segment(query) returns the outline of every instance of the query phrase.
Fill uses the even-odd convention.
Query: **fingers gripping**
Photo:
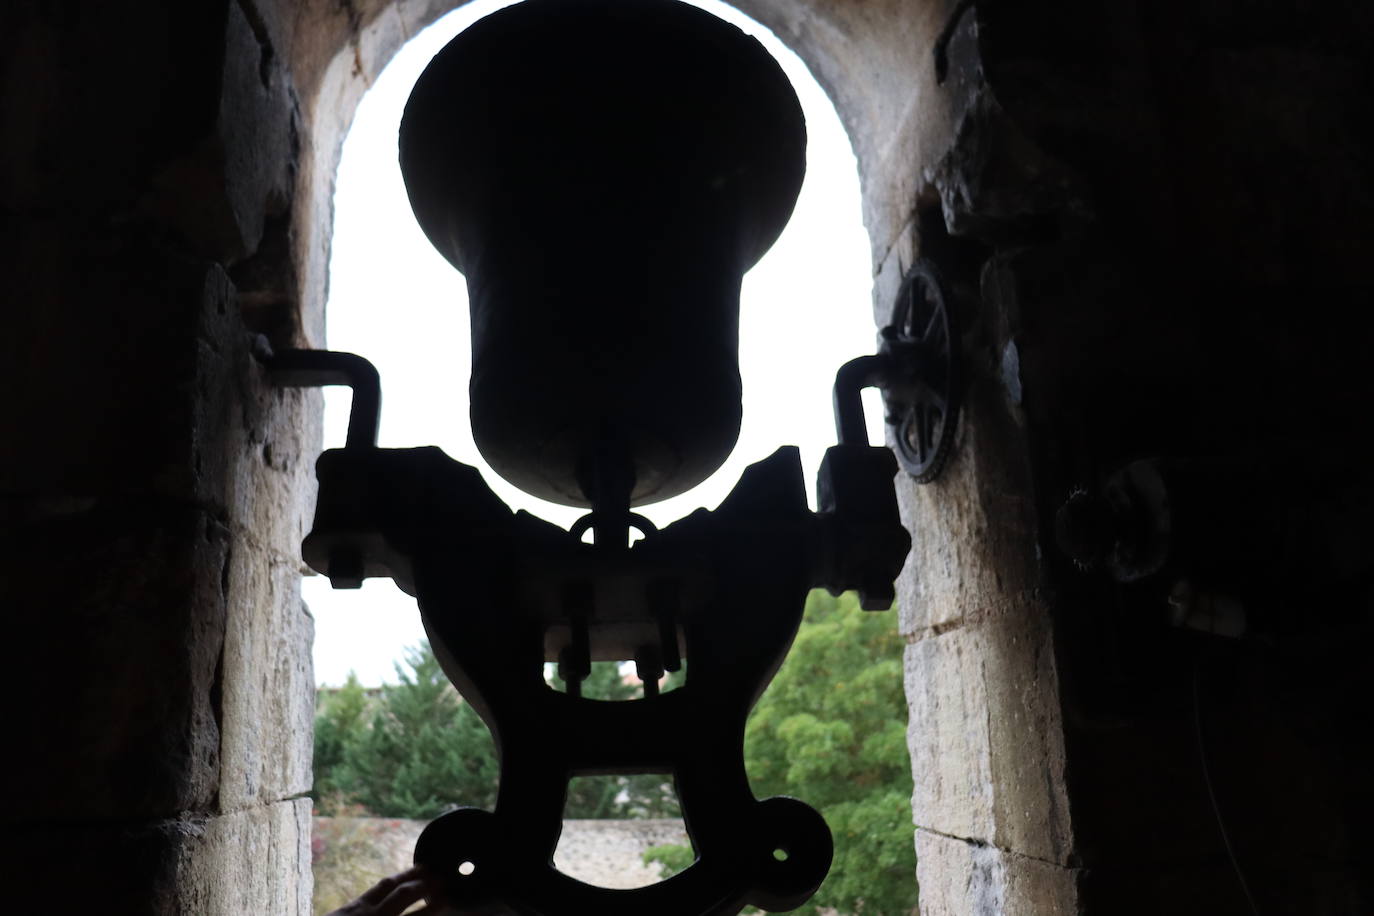
[[[356,901],[336,911],[328,916],[401,916],[408,907],[435,891],[435,882],[424,868],[418,866],[398,874],[384,878],[366,892]],[[421,916],[429,910],[424,908],[411,916]]]

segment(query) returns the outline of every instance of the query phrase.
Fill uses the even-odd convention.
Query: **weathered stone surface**
[[[295,108],[291,85],[264,32],[259,34],[239,3],[226,3],[218,27],[222,32],[215,60],[221,61],[221,71],[213,84],[218,88],[218,105],[213,127],[195,141],[186,154],[170,158],[156,171],[140,204],[152,215],[184,236],[197,255],[229,265],[255,252],[268,217],[282,212],[289,203],[294,172]]]
[[[994,795],[995,842],[999,847],[1045,861],[1067,864],[1073,856],[1073,836],[1070,823],[1060,693],[1048,607],[1027,596],[1023,615],[1008,615],[981,625],[986,664],[991,767]]]
[[[165,818],[182,811],[207,808],[217,793],[219,770],[219,702],[217,672],[225,626],[224,582],[229,550],[227,531],[207,514],[182,505],[91,499],[78,501],[9,504],[28,510],[29,520],[7,518],[0,556],[0,606],[5,608],[9,628],[2,663],[7,677],[9,742],[25,752],[11,755],[7,772],[8,796],[2,816],[13,821]]]
[[[976,535],[987,525],[975,501],[949,498],[955,490],[967,497],[973,461],[955,462],[936,485],[941,489],[933,491],[928,487],[913,487],[899,477],[897,485],[903,496],[899,503],[903,524],[912,535],[912,550],[897,584],[900,631],[908,635],[944,627],[985,609],[978,606],[990,596],[977,588],[980,583],[969,582],[987,568],[974,562],[979,543],[968,535]]]
[[[645,865],[640,856],[649,847],[661,845],[691,845],[681,819],[603,820],[574,819],[565,821],[553,862],[556,868],[586,883],[608,888],[635,888],[659,881],[661,865]]]
[[[1017,240],[1038,231],[1049,220],[1080,223],[1090,218],[1090,209],[1073,171],[1047,154],[1010,119],[989,90],[969,88],[971,95],[960,110],[955,140],[944,157],[925,171],[929,183],[939,192],[947,226],[951,234],[989,240]]]
[[[121,916],[182,916],[189,913],[178,906],[177,865],[184,845],[193,841],[199,828],[195,823],[182,820],[160,820],[149,822],[30,824],[21,829],[9,828],[0,835],[0,855],[4,856],[6,876],[13,876],[6,889],[5,909],[14,913],[71,913],[94,909]]]
[[[313,460],[320,448],[322,398],[318,390],[273,387],[262,361],[253,353],[253,339],[240,317],[234,286],[223,272],[215,269],[208,274],[193,376],[192,429],[184,472],[197,499],[224,512],[236,538],[246,538],[290,563],[299,560],[299,544],[307,530],[314,500]]]
[[[261,366],[252,362],[245,367],[249,378],[237,377],[238,394],[227,396],[219,405],[239,421],[227,429],[236,448],[228,453],[236,459],[218,467],[221,475],[213,501],[225,507],[236,536],[246,538],[272,553],[275,559],[300,565],[300,543],[311,526],[316,492],[313,461],[320,452],[322,397],[318,390],[271,388]]]
[[[228,514],[234,526],[294,557],[313,498],[312,459],[318,440],[319,394],[273,389],[249,350],[249,339],[234,305],[235,292],[221,268],[173,257],[130,251],[126,261],[106,256],[77,270],[71,252],[61,251],[61,232],[39,229],[29,251],[35,260],[74,274],[51,290],[33,290],[35,307],[16,311],[16,331],[0,344],[0,382],[19,390],[27,372],[43,367],[45,399],[19,398],[8,435],[0,437],[0,493],[46,500],[144,492],[175,500],[192,500]],[[102,302],[102,309],[88,311],[89,302]]]
[[[1079,912],[1077,883],[1079,879],[1077,870],[1014,854],[993,846],[918,829],[916,835],[917,871],[920,887],[920,916],[1076,916]]]
[[[309,528],[315,496],[314,459],[319,453],[321,396],[317,390],[272,388],[264,368],[249,355],[246,346],[231,352],[206,352],[202,379],[201,422],[207,434],[197,445],[198,484],[203,500],[223,508],[236,537],[248,540],[281,561],[299,563],[299,545]]]
[[[314,683],[310,652],[314,626],[300,598],[298,567],[274,561],[270,556],[242,541],[233,548],[229,561],[228,610],[222,671],[222,720],[220,810],[231,811],[308,792],[312,783],[311,768]]]
[[[892,240],[882,259],[878,261],[874,273],[872,310],[874,323],[879,328],[890,323],[894,304],[905,273],[916,260],[920,247],[915,212],[908,214],[908,219],[903,228]]]
[[[273,916],[308,916],[311,912],[310,799],[296,799],[208,819],[196,825],[192,836],[180,848],[176,870],[177,913],[210,916],[242,916],[255,913]]]
[[[969,838],[990,839],[995,831],[991,741],[988,720],[988,702],[983,647],[972,631],[960,630],[921,641],[906,647],[905,676],[909,708],[908,739],[914,783],[913,818],[917,826]]]
[[[99,911],[124,916],[309,916],[311,891],[309,800],[294,800],[221,817],[187,817],[139,823],[82,823],[71,825],[31,827],[22,833],[7,832],[0,844],[8,875],[24,876],[7,886],[5,908],[16,913]]]
[[[908,226],[921,181],[921,164],[935,162],[948,143],[948,93],[939,85],[931,51],[955,2],[904,3],[897,0],[860,4],[839,4],[820,2],[779,3],[774,0],[750,0],[736,5],[763,23],[802,56],[833,99],[855,147],[864,194],[864,221],[872,241],[875,264],[880,264]]]
[[[0,383],[10,390],[43,393],[12,400],[5,436],[0,436],[0,492],[7,494],[66,494],[80,498],[105,493],[155,492],[185,500],[190,488],[190,427],[195,401],[196,336],[202,313],[219,297],[212,268],[117,240],[72,240],[69,228],[54,220],[38,221],[18,252],[29,260],[23,269],[15,268],[15,301],[26,305],[9,311],[10,333],[0,336]]]
[[[913,817],[919,827],[991,844],[1045,861],[1067,863],[1072,851],[1063,778],[1064,756],[1055,675],[1046,625],[1032,622],[1044,609],[1030,606],[1024,622],[1005,617],[993,618],[909,645],[906,655],[906,682],[909,705],[908,737],[914,778]]]
[[[943,474],[930,484],[918,485],[900,473],[897,478],[898,498],[904,524],[912,534],[913,550],[898,584],[901,632],[912,637],[941,629],[959,621],[1019,611],[1024,595],[1037,587],[1038,575],[1032,502],[1017,490],[1018,479],[1024,476],[1016,466],[1014,447],[1008,441],[1015,423],[1008,414],[1005,396],[997,383],[985,377],[973,381],[965,392],[964,414],[957,431],[953,455]]]

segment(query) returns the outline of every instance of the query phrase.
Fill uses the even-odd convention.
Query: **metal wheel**
[[[934,480],[946,464],[952,448],[959,412],[957,329],[938,272],[929,261],[919,260],[910,268],[898,292],[889,326],[883,329],[883,348],[897,357],[903,368],[900,380],[885,390],[885,407],[899,465],[920,484]]]

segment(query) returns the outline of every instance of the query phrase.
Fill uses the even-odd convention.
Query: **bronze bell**
[[[668,498],[698,484],[721,465],[739,437],[738,311],[741,277],[775,241],[791,214],[804,172],[805,128],[800,105],[781,68],[756,41],[728,23],[676,0],[528,0],[480,20],[442,50],[419,78],[400,127],[400,158],[408,193],[419,223],[439,251],[467,276],[472,328],[471,425],[480,453],[501,476],[526,492],[564,505],[640,505]]]

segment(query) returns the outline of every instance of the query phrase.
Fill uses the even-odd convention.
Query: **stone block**
[[[7,523],[0,558],[0,600],[9,624],[3,660],[11,702],[7,721],[9,742],[25,752],[10,755],[5,819],[67,821],[106,818],[149,819],[209,808],[218,789],[220,736],[217,673],[223,643],[228,534],[209,514],[182,504],[93,499],[43,505],[46,516]]]
[[[188,817],[152,821],[9,827],[0,839],[7,874],[24,877],[6,887],[5,910],[17,913],[98,911],[125,916],[310,916],[311,893],[309,801],[301,798],[218,818]]]
[[[991,750],[991,773],[994,790],[994,843],[1001,848],[1048,862],[1068,864],[1073,855],[1073,836],[1069,814],[1060,690],[1047,605],[1028,600],[1022,614],[999,617],[980,626],[988,702],[987,719]]]
[[[149,822],[134,822],[6,825],[0,833],[0,853],[4,858],[7,883],[4,910],[14,913],[70,913],[93,909],[103,913],[130,916],[183,916],[177,902],[176,867],[184,844],[193,840],[197,826],[184,820],[160,820]]]
[[[278,0],[244,0],[240,4],[255,34],[263,45],[272,49],[274,57],[286,58],[295,37],[295,32],[300,23],[301,3],[283,3]]]
[[[231,551],[228,582],[228,606],[222,672],[222,721],[220,811],[230,811],[307,793],[311,788],[312,732],[314,688],[311,654],[313,624],[300,597],[298,568],[280,562],[249,544],[239,541]]]
[[[8,436],[0,437],[0,492],[38,499],[82,499],[139,493],[225,510],[234,526],[295,559],[313,501],[313,459],[318,450],[320,394],[272,387],[261,365],[252,357],[246,333],[235,306],[235,290],[221,268],[167,257],[128,252],[87,260],[79,272],[61,249],[61,233],[54,227],[39,227],[28,244],[33,260],[74,277],[33,292],[32,308],[16,311],[17,325],[0,346],[0,382],[15,390],[43,390],[43,398],[18,398]]]
[[[970,579],[976,578],[984,568],[974,563],[978,542],[975,535],[985,524],[975,504],[945,495],[967,487],[968,463],[957,468],[951,467],[945,480],[924,487],[912,485],[899,474],[897,481],[899,503],[903,524],[912,535],[912,549],[897,583],[900,632],[909,636],[950,625],[977,611],[986,595]],[[939,492],[931,492],[930,486],[940,486]]]
[[[1078,870],[1010,853],[993,846],[918,829],[915,840],[921,916],[1077,916],[1078,912]]]
[[[271,45],[263,19],[249,19],[242,3],[223,4],[217,60],[222,64],[210,86],[217,94],[211,130],[165,152],[171,153],[152,174],[149,187],[139,203],[142,209],[182,237],[196,255],[227,265],[239,261],[256,251],[268,216],[283,213],[290,200],[296,142],[295,105],[290,82]]]
[[[958,836],[986,839],[994,835],[994,796],[984,650],[975,633],[958,629],[943,636],[927,639],[908,646],[905,655],[905,681],[909,708],[908,739],[914,783],[913,818],[918,827]]]
[[[213,286],[204,309],[195,357],[193,415],[187,462],[194,499],[224,511],[236,539],[245,539],[286,562],[299,563],[299,548],[313,511],[315,491],[313,466],[320,449],[322,397],[318,390],[274,387],[261,360],[253,355],[252,342],[239,316],[233,287],[222,272],[212,274]]]
[[[28,264],[12,268],[18,284],[13,300],[26,306],[9,311],[10,327],[0,344],[0,382],[9,390],[32,393],[12,400],[5,436],[0,437],[0,491],[7,494],[60,493],[79,495],[156,491],[186,500],[193,472],[188,463],[189,428],[193,411],[197,329],[202,311],[225,295],[214,268],[140,250],[132,244],[109,240],[109,250],[97,250],[101,241],[71,237],[70,228],[53,221],[38,220],[21,247]]]
[[[864,221],[873,244],[875,264],[880,262],[905,231],[921,186],[923,165],[934,161],[950,140],[949,96],[937,82],[932,53],[947,14],[940,4],[892,4],[851,6],[835,5],[826,13],[846,35],[867,34],[863,54],[854,54],[852,44],[835,48],[827,34],[825,50],[835,54],[835,76],[823,81],[836,87],[832,94],[853,139],[863,185]]]
[[[269,914],[273,916],[309,916],[311,911],[310,799],[295,799],[208,819],[197,825],[192,836],[180,848],[176,871],[177,912],[202,916],[242,916],[246,914]]]
[[[214,468],[214,476],[203,479],[203,497],[209,503],[224,507],[236,535],[272,553],[278,560],[301,566],[300,544],[309,529],[316,493],[314,463],[320,452],[322,397],[318,390],[273,388],[260,364],[252,363],[241,366],[237,373],[221,375],[218,381],[223,386],[214,404],[206,406],[220,414],[225,424],[212,428],[221,438],[222,446],[206,454],[203,464]]]
[[[1072,844],[1064,777],[1064,752],[1057,683],[1044,607],[1028,606],[1021,619],[1009,616],[991,618],[909,645],[905,660],[909,718],[908,737],[914,778],[913,815],[917,826],[994,845],[1037,859],[1067,864]]]
[[[1001,390],[990,380],[973,380],[968,387],[953,453],[941,477],[921,486],[899,472],[896,489],[903,522],[912,535],[912,553],[898,582],[899,628],[907,636],[918,636],[966,620],[1018,611],[1026,595],[1035,592],[1039,581],[1039,559],[1033,507],[1027,493],[1020,437]]]
[[[903,228],[892,241],[875,271],[873,287],[873,314],[875,323],[880,329],[891,321],[893,308],[899,290],[906,273],[918,257],[919,242],[914,211]]]

